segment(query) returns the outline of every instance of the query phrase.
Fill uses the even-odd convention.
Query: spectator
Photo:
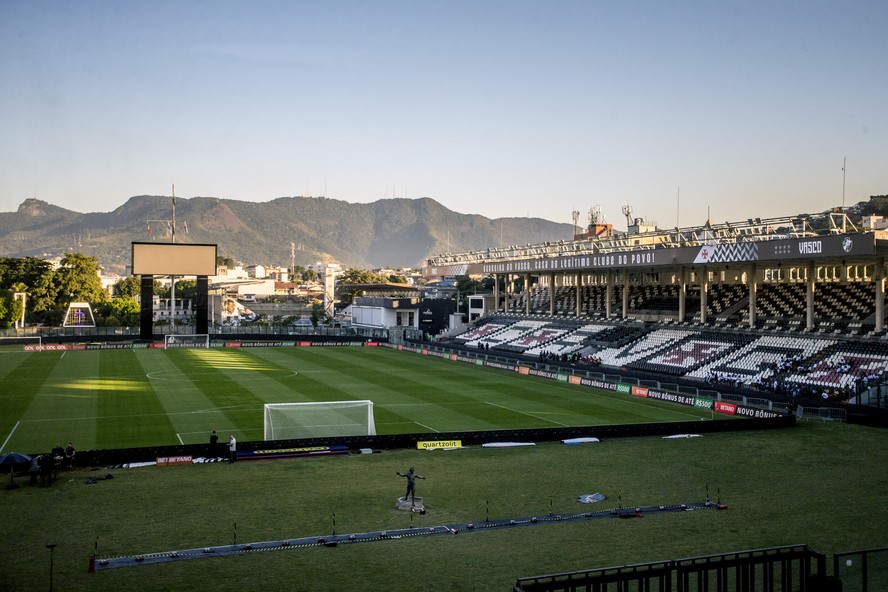
[[[69,442],[67,447],[65,450],[65,459],[66,467],[69,469],[73,468],[74,464],[75,457],[76,451],[72,443],[73,442]]]
[[[41,455],[35,455],[32,459],[29,467],[30,485],[35,486],[37,482],[40,471]]]

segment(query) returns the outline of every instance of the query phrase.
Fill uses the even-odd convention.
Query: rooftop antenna
[[[626,204],[622,206],[622,214],[626,217],[627,223],[627,228],[633,224],[632,216],[633,210],[632,206],[630,204]]]
[[[589,224],[591,225],[604,224],[605,218],[602,213],[600,205],[595,205],[590,208],[588,215]]]
[[[676,228],[680,227],[679,219],[680,219],[679,215],[680,209],[679,211],[680,203],[680,185],[677,189],[676,210]]]
[[[574,209],[573,211],[572,209],[572,216],[574,231],[574,235],[575,237],[578,232],[578,222],[580,214],[579,210]]]

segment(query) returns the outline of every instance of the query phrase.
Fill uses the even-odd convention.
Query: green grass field
[[[270,403],[372,399],[378,434],[421,433],[678,421],[712,417],[710,412],[626,396],[383,348],[345,347],[283,348],[98,350],[55,352],[0,352],[0,434],[1,452],[17,451],[28,453],[47,451],[56,443],[73,442],[79,450],[206,443],[212,430],[246,441],[263,440],[263,405]]]
[[[824,553],[888,546],[888,437],[883,429],[805,421],[794,429],[709,434],[695,439],[625,438],[578,446],[549,443],[510,449],[471,447],[454,451],[396,450],[377,454],[183,466],[65,471],[54,486],[0,490],[5,533],[0,539],[0,590],[47,589],[49,582],[49,543],[54,543],[54,589],[68,591],[147,591],[408,590],[507,591],[517,577],[802,543]],[[697,417],[693,410],[401,352],[366,348],[277,349],[0,353],[0,418],[9,450],[34,450],[71,438],[83,448],[205,441],[211,429],[234,431],[247,440],[262,429],[262,403],[368,397],[375,401],[379,433],[681,420]],[[429,512],[414,516],[415,527],[497,519],[611,508],[702,501],[708,491],[731,509],[655,515],[640,519],[575,522],[445,536],[288,550],[87,572],[89,554],[107,557],[230,544],[236,530],[238,544],[332,533],[368,532],[411,526],[410,515],[394,509],[405,482],[394,474],[411,466],[428,478],[417,484]],[[609,499],[591,507],[577,503],[579,494],[603,492]],[[87,478],[111,472],[115,479],[86,484]]]

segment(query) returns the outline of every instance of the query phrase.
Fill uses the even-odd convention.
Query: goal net
[[[31,351],[43,351],[42,338],[39,336],[9,336],[7,337],[0,337],[0,350]]]
[[[373,408],[373,402],[369,400],[267,404],[264,407],[264,440],[298,439],[324,437],[376,435]]]
[[[166,349],[181,348],[209,348],[209,334],[166,334],[164,340],[164,346]]]

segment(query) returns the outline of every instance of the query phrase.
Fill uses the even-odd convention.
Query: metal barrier
[[[844,592],[880,592],[888,590],[888,547],[838,553],[833,556],[833,570],[835,577],[841,580]]]
[[[821,407],[804,407],[800,406],[798,412],[798,416],[803,419],[819,419],[823,421],[845,421],[847,417],[847,413],[845,409]]]
[[[513,592],[628,592],[632,591],[657,592],[695,592],[702,591],[725,592],[824,592],[841,589],[841,584],[826,576],[826,556],[805,545],[793,545],[674,560],[523,578],[519,578],[513,588]]]

